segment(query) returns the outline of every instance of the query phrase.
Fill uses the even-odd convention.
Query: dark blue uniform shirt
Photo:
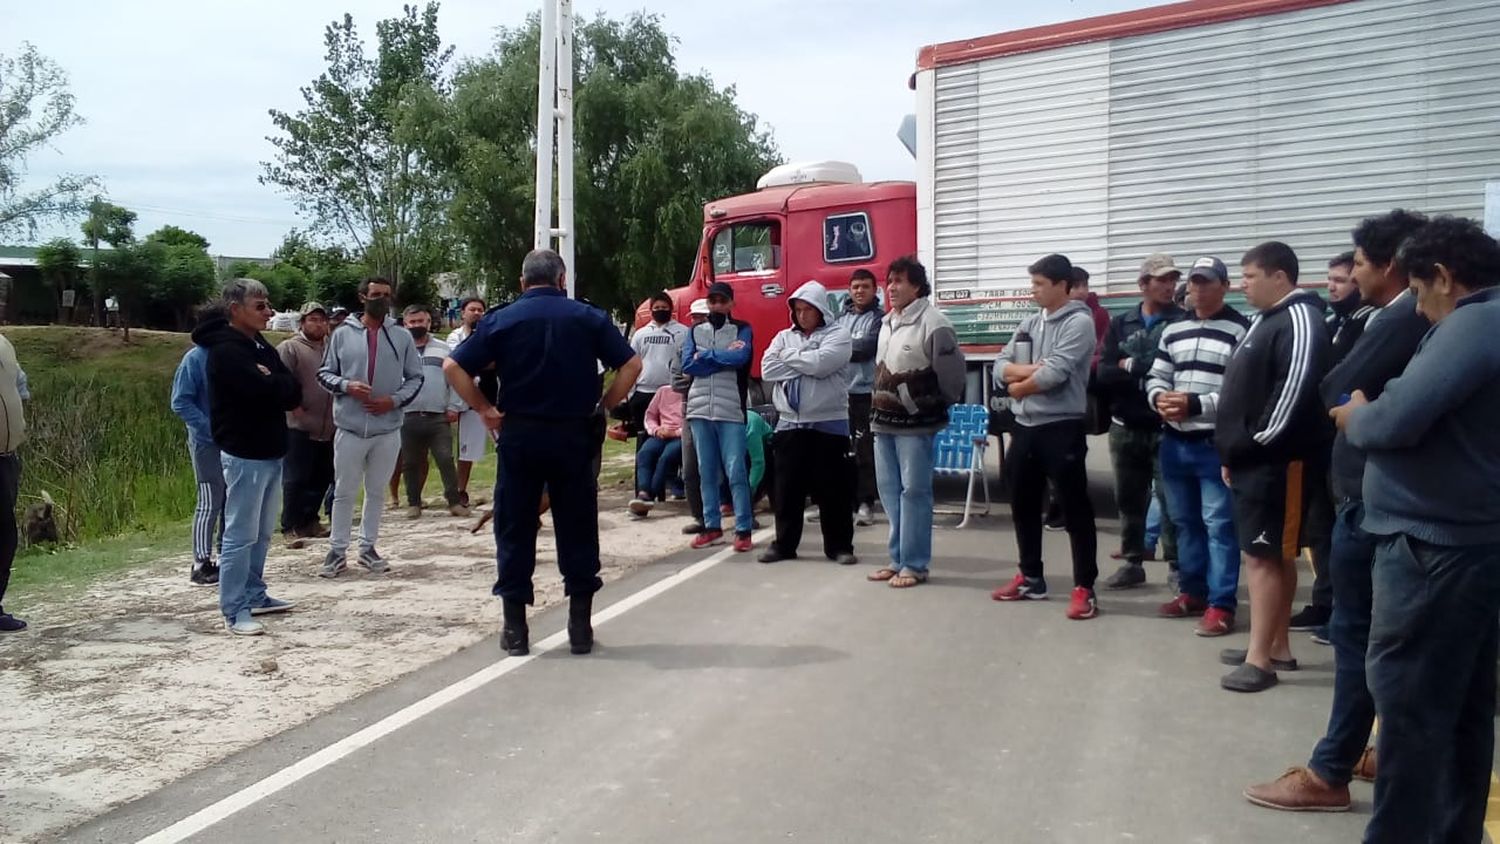
[[[613,370],[621,367],[636,354],[605,312],[591,305],[569,299],[561,289],[534,286],[513,303],[488,313],[476,326],[473,334],[450,355],[455,363],[474,376],[494,362],[500,386],[498,408],[502,413],[556,419],[585,419],[592,415],[601,396],[598,362]]]

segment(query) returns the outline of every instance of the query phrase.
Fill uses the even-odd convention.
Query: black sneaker
[[[191,584],[206,586],[218,584],[220,576],[219,565],[209,562],[194,566],[190,575]]]
[[[1146,584],[1146,577],[1143,566],[1138,563],[1127,562],[1113,574],[1105,580],[1104,585],[1106,589],[1117,590],[1137,587]]]
[[[1328,646],[1332,646],[1330,630],[1328,624],[1318,628],[1311,633],[1310,637],[1312,641],[1318,644]]]
[[[783,554],[773,543],[757,558],[759,563],[774,563],[790,559],[796,559],[796,554]]]
[[[694,535],[702,533],[704,530],[704,525],[700,522],[694,521],[686,525],[681,529],[681,533],[685,535]]]
[[[26,622],[7,613],[0,612],[0,633],[7,633],[23,631],[28,627]]]
[[[1328,624],[1331,618],[1331,608],[1312,605],[1306,605],[1303,609],[1292,616],[1290,620],[1289,629],[1293,631],[1310,632]]]

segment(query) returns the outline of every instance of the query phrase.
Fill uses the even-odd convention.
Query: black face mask
[[[384,320],[389,314],[390,308],[390,304],[388,300],[384,298],[369,299],[365,303],[365,314],[377,320]]]
[[[727,323],[727,315],[725,314],[715,312],[708,315],[708,322],[716,329],[722,328]]]
[[[428,328],[423,326],[418,326],[408,329],[415,340],[420,341],[426,338],[428,334]]]
[[[670,310],[652,310],[652,317],[655,322],[659,324],[664,324],[670,321],[672,314]]]

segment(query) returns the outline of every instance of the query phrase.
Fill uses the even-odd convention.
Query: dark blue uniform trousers
[[[591,595],[602,587],[599,557],[596,477],[593,465],[595,454],[593,419],[562,420],[506,415],[498,441],[499,472],[495,493],[495,526],[498,577],[492,592],[503,599],[532,603],[539,507],[543,489],[548,489],[558,550],[558,563],[567,595]]]

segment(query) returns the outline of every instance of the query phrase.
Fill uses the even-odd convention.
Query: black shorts
[[[1304,468],[1301,460],[1286,464],[1243,467],[1231,469],[1231,487],[1235,523],[1241,551],[1257,558],[1290,560],[1297,558],[1303,508]]]

